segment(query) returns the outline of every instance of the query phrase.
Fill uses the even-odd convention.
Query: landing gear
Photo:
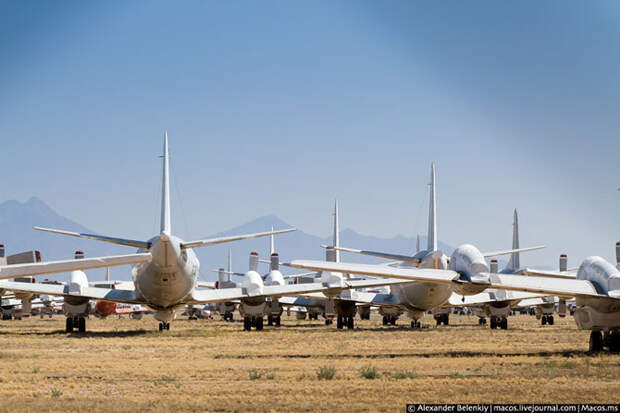
[[[333,319],[325,319],[325,325],[332,325],[333,323]]]
[[[500,322],[499,324],[501,329],[506,330],[508,328],[508,324],[507,319],[505,316]]]
[[[603,349],[603,336],[601,331],[592,331],[590,335],[589,350],[592,353],[598,353],[602,351]]]
[[[397,322],[398,317],[394,316],[383,316],[383,325],[396,325],[396,320]]]
[[[411,328],[414,329],[420,329],[421,327],[421,322],[416,320],[412,320],[411,323]]]
[[[80,333],[84,333],[86,330],[86,321],[84,317],[79,317],[78,320],[78,330]]]
[[[250,331],[252,327],[255,327],[256,331],[260,331],[263,330],[263,317],[261,316],[245,316],[244,319],[244,330],[246,331]]]
[[[337,328],[339,329],[343,329],[345,325],[348,329],[353,329],[354,327],[354,317],[347,317],[339,315],[338,314],[337,321]]]
[[[447,314],[439,314],[435,316],[436,320],[436,324],[438,327],[442,323],[447,326],[449,323],[449,314],[445,313]]]
[[[478,323],[480,325],[486,325],[487,323],[487,322],[486,318],[482,317],[483,318],[479,318]]]
[[[278,327],[281,325],[281,316],[276,316],[275,319],[275,326]]]
[[[225,314],[224,312],[223,320],[226,321],[233,322],[233,313],[231,312],[226,312]]]
[[[554,325],[554,319],[553,315],[543,315],[541,319],[541,324],[544,325],[548,324],[550,325]]]
[[[268,326],[272,326],[274,322],[273,317],[272,315],[268,315]]]
[[[170,323],[166,322],[160,322],[159,325],[159,331],[170,330]]]
[[[73,331],[73,318],[71,317],[67,317],[66,320],[66,332],[69,333]]]

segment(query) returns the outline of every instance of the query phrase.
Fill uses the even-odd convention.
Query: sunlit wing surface
[[[506,296],[498,297],[498,295],[493,292],[485,291],[484,292],[468,296],[464,296],[454,293],[450,297],[447,303],[442,306],[457,307],[475,306],[488,304],[509,303],[518,303],[525,299],[537,299],[545,295],[518,291],[512,291]]]
[[[532,276],[549,277],[564,279],[576,279],[576,273],[570,273],[563,271],[562,272],[558,271],[554,271],[538,270],[526,268],[523,272],[524,275]]]
[[[24,264],[18,264],[0,267],[0,279],[8,279],[27,276],[34,276],[39,275],[92,269],[106,267],[124,265],[130,265],[149,262],[152,258],[150,253],[142,253],[140,254],[134,254],[104,257],[87,258],[78,260],[73,259],[69,260],[44,262]]]
[[[146,241],[133,240],[129,239],[118,238],[94,234],[80,233],[62,230],[39,227],[33,227],[35,230],[70,236],[100,241],[107,242],[115,244],[135,247],[138,248],[147,249],[152,245]]]
[[[262,290],[254,293],[242,288],[229,288],[213,290],[194,290],[188,303],[194,304],[227,301],[246,298],[265,297],[277,297],[325,292],[336,292],[352,288],[363,288],[387,285],[403,284],[407,282],[402,280],[356,280],[352,281],[346,281],[341,285],[332,285],[321,283],[296,284],[282,285],[264,286]]]
[[[364,255],[371,256],[393,260],[398,260],[398,262],[403,262],[401,261],[416,263],[414,264],[419,264],[421,260],[419,258],[405,255],[394,254],[382,252],[362,250],[342,247],[332,247],[336,250],[342,251]],[[325,244],[320,247],[326,248]]]
[[[537,250],[542,249],[547,247],[545,246],[537,246],[533,247],[515,249],[490,252],[485,252],[481,254],[486,258],[497,256],[512,254],[518,252],[524,252]]]
[[[17,292],[26,292],[56,296],[71,297],[76,297],[124,303],[137,304],[144,304],[144,301],[138,299],[134,290],[122,290],[91,287],[85,287],[81,292],[72,292],[69,285],[62,285],[35,283],[30,283],[6,281],[0,281],[0,288],[6,290]]]
[[[493,274],[480,274],[480,278],[485,278],[484,281],[476,282],[476,284],[488,285],[489,288],[537,293],[548,295],[554,295],[566,297],[585,296],[605,298],[609,295],[599,294],[594,286],[590,281],[574,279],[560,279],[548,277],[542,277],[515,275]]]
[[[290,263],[292,267],[310,270],[321,271],[327,271],[354,274],[359,274],[387,278],[393,278],[414,281],[425,281],[441,283],[450,283],[460,277],[457,272],[449,270],[425,269],[413,269],[395,268],[387,266],[380,266],[369,264],[343,263],[338,263],[310,260],[295,260]]]
[[[282,234],[290,232],[296,231],[296,227],[283,230],[275,231],[271,231],[259,233],[241,235],[215,238],[200,240],[185,242],[181,244],[181,248],[193,248],[205,246],[213,245],[235,241],[268,236],[273,235]]]

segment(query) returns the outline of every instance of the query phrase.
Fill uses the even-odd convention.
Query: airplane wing
[[[263,237],[267,236],[281,234],[296,231],[296,227],[283,230],[275,231],[271,231],[259,233],[241,235],[215,238],[200,240],[185,242],[181,244],[181,248],[192,248],[213,245],[235,241],[254,238]]]
[[[526,268],[523,272],[524,275],[531,276],[551,277],[555,278],[566,279],[576,279],[576,274],[563,271],[555,271],[539,270]]]
[[[595,287],[590,281],[574,279],[560,279],[548,277],[496,274],[480,274],[481,280],[476,279],[473,284],[481,284],[488,285],[489,288],[536,293],[547,295],[566,297],[585,296],[603,298],[610,298],[612,295],[599,294]]]
[[[16,292],[23,292],[47,295],[69,297],[76,297],[125,303],[136,304],[144,304],[144,301],[137,298],[135,290],[124,290],[90,287],[85,287],[82,292],[75,291],[71,291],[68,285],[45,284],[7,281],[0,281],[0,289]]]
[[[362,288],[387,285],[402,284],[408,282],[401,280],[356,280],[352,281],[345,281],[342,285],[338,284],[315,283],[278,285],[270,286],[264,286],[261,294],[251,293],[242,288],[228,288],[212,290],[194,290],[191,298],[186,302],[189,304],[205,304],[213,302],[229,301],[246,298],[267,297],[278,297],[296,295],[301,295],[310,293],[327,292],[337,293],[349,289]]]
[[[83,233],[79,233],[70,231],[61,230],[39,227],[34,226],[33,229],[41,231],[64,235],[95,240],[121,245],[129,246],[146,249],[150,248],[151,244],[147,241],[143,241],[119,238],[111,237],[100,235]]]
[[[292,267],[310,270],[321,271],[326,271],[355,274],[362,274],[372,276],[413,281],[424,281],[450,284],[461,276],[456,272],[449,270],[425,269],[414,268],[410,269],[406,268],[395,268],[387,266],[374,265],[370,264],[340,263],[310,260],[295,260],[290,263]]]
[[[393,260],[398,260],[398,262],[406,261],[407,262],[411,262],[417,264],[421,262],[419,258],[403,255],[372,251],[363,250],[341,247],[332,247],[335,249],[341,251],[349,252],[358,254],[371,256],[383,258]],[[328,248],[324,245],[321,245],[322,248]]]
[[[442,307],[458,307],[479,306],[487,304],[508,303],[517,303],[527,299],[538,299],[545,295],[539,294],[522,292],[518,291],[511,291],[509,294],[499,295],[491,291],[484,291],[475,295],[465,296],[453,293],[446,304],[442,305]]]
[[[517,252],[524,252],[542,249],[547,247],[545,246],[537,246],[533,247],[524,248],[516,249],[506,250],[491,252],[486,252],[481,254],[486,258],[503,255],[507,255],[510,254]]]
[[[56,261],[10,265],[6,266],[0,266],[0,279],[9,279],[13,278],[74,271],[79,270],[85,270],[113,266],[137,264],[151,261],[151,253],[142,253],[140,254],[134,254],[104,257],[86,258],[85,259]]]

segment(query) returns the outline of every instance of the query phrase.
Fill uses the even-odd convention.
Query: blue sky
[[[159,228],[160,154],[164,129],[169,132],[173,179],[173,230],[185,238],[199,238],[272,213],[312,234],[327,235],[333,198],[341,200],[342,226],[378,236],[426,232],[428,174],[432,160],[437,164],[439,238],[453,246],[469,241],[484,250],[510,247],[512,210],[519,209],[522,245],[547,244],[549,249],[522,257],[523,264],[553,264],[559,252],[568,252],[572,263],[594,253],[613,261],[613,245],[620,237],[620,70],[620,5],[614,1],[580,2],[573,1],[469,2],[358,1],[118,2],[0,2],[0,155],[3,189],[0,201],[38,196],[62,214],[101,233],[132,237],[149,237]]]

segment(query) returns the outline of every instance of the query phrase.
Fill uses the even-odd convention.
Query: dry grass
[[[556,325],[543,327],[531,316],[510,317],[508,331],[479,327],[473,317],[451,316],[451,326],[433,327],[429,316],[424,320],[428,325],[420,331],[412,331],[404,327],[382,327],[379,318],[356,322],[359,328],[354,331],[340,331],[316,321],[298,321],[284,317],[283,326],[278,329],[267,328],[262,332],[244,332],[240,323],[178,320],[172,323],[171,331],[156,332],[157,323],[149,316],[140,321],[123,319],[89,320],[87,335],[63,333],[64,317],[56,316],[51,320],[0,321],[0,411],[161,411],[313,411],[402,411],[407,402],[620,402],[620,355],[587,356],[588,332],[577,330],[571,318],[557,320]],[[335,368],[333,380],[319,380],[317,373],[321,367]],[[376,369],[378,377],[370,381],[359,373],[369,368]]]

